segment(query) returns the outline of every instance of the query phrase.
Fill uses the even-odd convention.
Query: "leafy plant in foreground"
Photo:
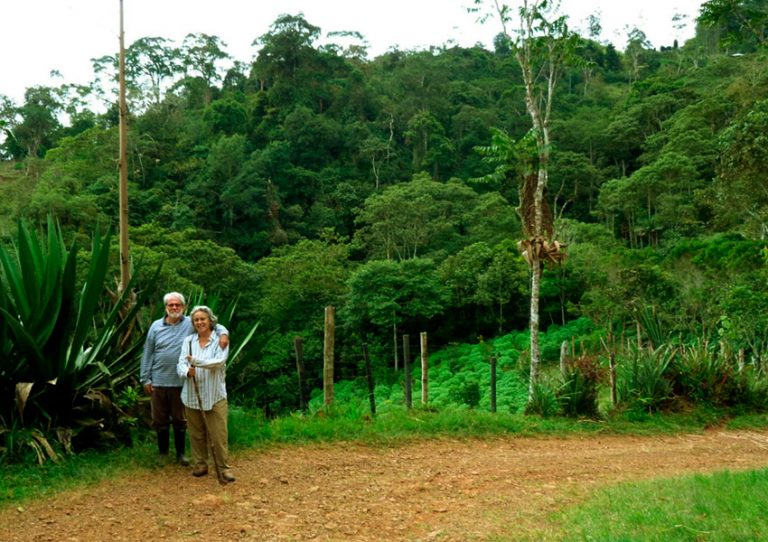
[[[141,336],[132,329],[144,299],[142,294],[133,299],[132,283],[128,284],[121,295],[113,299],[108,296],[105,285],[109,265],[110,233],[93,235],[88,271],[79,291],[77,275],[78,248],[75,244],[67,248],[60,227],[49,218],[45,237],[33,234],[24,222],[20,222],[13,252],[0,245],[0,339],[3,356],[0,360],[0,418],[5,428],[19,427],[36,428],[45,433],[54,429],[65,450],[71,448],[73,438],[80,436],[83,446],[87,437],[116,436],[110,432],[118,427],[121,417],[111,399],[116,388],[137,370],[138,352],[142,345]],[[19,446],[7,447],[6,453],[14,456],[25,442],[17,442]],[[25,439],[30,447],[40,438]]]

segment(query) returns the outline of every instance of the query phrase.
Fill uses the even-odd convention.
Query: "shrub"
[[[714,406],[733,406],[741,402],[746,386],[744,375],[740,374],[733,362],[721,352],[709,347],[706,342],[701,342],[694,345],[682,347],[671,369],[674,385],[674,392],[685,397],[697,402],[704,402]]]
[[[558,415],[560,410],[560,406],[558,402],[556,391],[550,383],[543,380],[533,385],[533,392],[525,408],[525,415],[536,414],[545,417],[552,417]]]
[[[623,356],[618,360],[617,371],[617,388],[618,400],[630,408],[638,408],[651,412],[661,410],[669,401],[672,397],[672,384],[670,380],[669,368],[675,356],[675,349],[668,346],[663,346],[656,348],[633,348],[627,356]]]
[[[603,371],[596,356],[581,356],[567,364],[563,383],[557,391],[557,400],[564,415],[575,417],[583,416],[590,417],[598,417],[598,401],[599,385],[604,379]]]

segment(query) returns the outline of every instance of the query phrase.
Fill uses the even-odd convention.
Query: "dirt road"
[[[132,473],[86,489],[69,492],[32,504],[0,510],[0,541],[112,542],[159,541],[453,541],[512,540],[524,538],[549,512],[586,498],[595,488],[625,480],[636,480],[726,469],[737,470],[768,466],[768,432],[715,430],[702,434],[667,437],[598,436],[565,438],[499,438],[488,440],[432,440],[394,447],[370,447],[357,444],[336,444],[278,448],[234,455],[232,461],[237,482],[220,487],[213,476],[195,479],[188,470],[176,466]]]

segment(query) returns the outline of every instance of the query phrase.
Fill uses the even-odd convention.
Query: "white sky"
[[[404,51],[454,43],[465,46],[481,43],[488,47],[500,28],[495,20],[481,25],[465,9],[473,0],[124,0],[124,26],[126,47],[140,37],[161,37],[173,40],[178,46],[187,33],[204,33],[217,36],[227,45],[226,51],[237,60],[249,62],[257,51],[250,43],[267,32],[278,15],[303,13],[307,22],[320,28],[323,34],[334,31],[358,31],[368,41],[370,55],[376,56],[395,46]],[[25,88],[37,85],[57,86],[63,82],[85,84],[93,79],[91,59],[116,53],[118,49],[119,17],[119,0],[0,0],[0,93],[21,104]],[[635,26],[644,31],[654,46],[671,45],[676,37],[681,44],[693,34],[701,0],[561,0],[562,11],[570,16],[571,28],[585,27],[584,21],[589,14],[599,15],[603,27],[602,40],[613,42],[620,50],[624,46],[627,26]],[[673,29],[672,16],[677,13],[687,15],[687,27],[681,31]],[[50,70],[58,70],[64,79],[50,79]]]

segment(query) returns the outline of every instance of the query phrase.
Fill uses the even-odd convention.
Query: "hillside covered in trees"
[[[531,122],[525,103],[525,86],[515,54],[501,35],[494,49],[445,47],[416,51],[392,50],[371,60],[362,45],[316,45],[322,31],[300,14],[280,16],[256,42],[254,60],[232,59],[218,37],[192,33],[179,45],[160,37],[142,37],[128,47],[130,237],[138,284],[151,300],[170,290],[215,294],[226,303],[237,301],[237,331],[260,322],[253,352],[241,360],[230,385],[234,399],[274,414],[294,409],[297,398],[293,338],[303,336],[310,386],[320,388],[324,306],[337,309],[337,379],[355,378],[361,374],[361,343],[368,343],[376,369],[392,368],[399,334],[430,333],[430,350],[525,330],[529,323],[529,268],[516,245],[523,236],[519,207]],[[587,37],[575,37],[558,81],[551,111],[547,198],[559,240],[568,248],[566,260],[543,271],[540,306],[542,331],[579,320],[608,337],[642,336],[658,345],[669,338],[716,343],[761,367],[768,344],[767,235],[768,231],[768,59],[766,55],[766,1],[706,1],[694,39],[653,49],[640,28],[632,31],[625,51]],[[64,239],[88,239],[94,230],[118,224],[118,112],[115,104],[117,56],[95,59],[91,86],[30,87],[19,105],[1,96],[0,232],[10,240],[20,218],[43,225],[51,214],[60,224]],[[500,176],[492,158],[502,153],[508,166]],[[162,261],[159,279],[148,280]],[[545,351],[544,362],[557,361]]]

